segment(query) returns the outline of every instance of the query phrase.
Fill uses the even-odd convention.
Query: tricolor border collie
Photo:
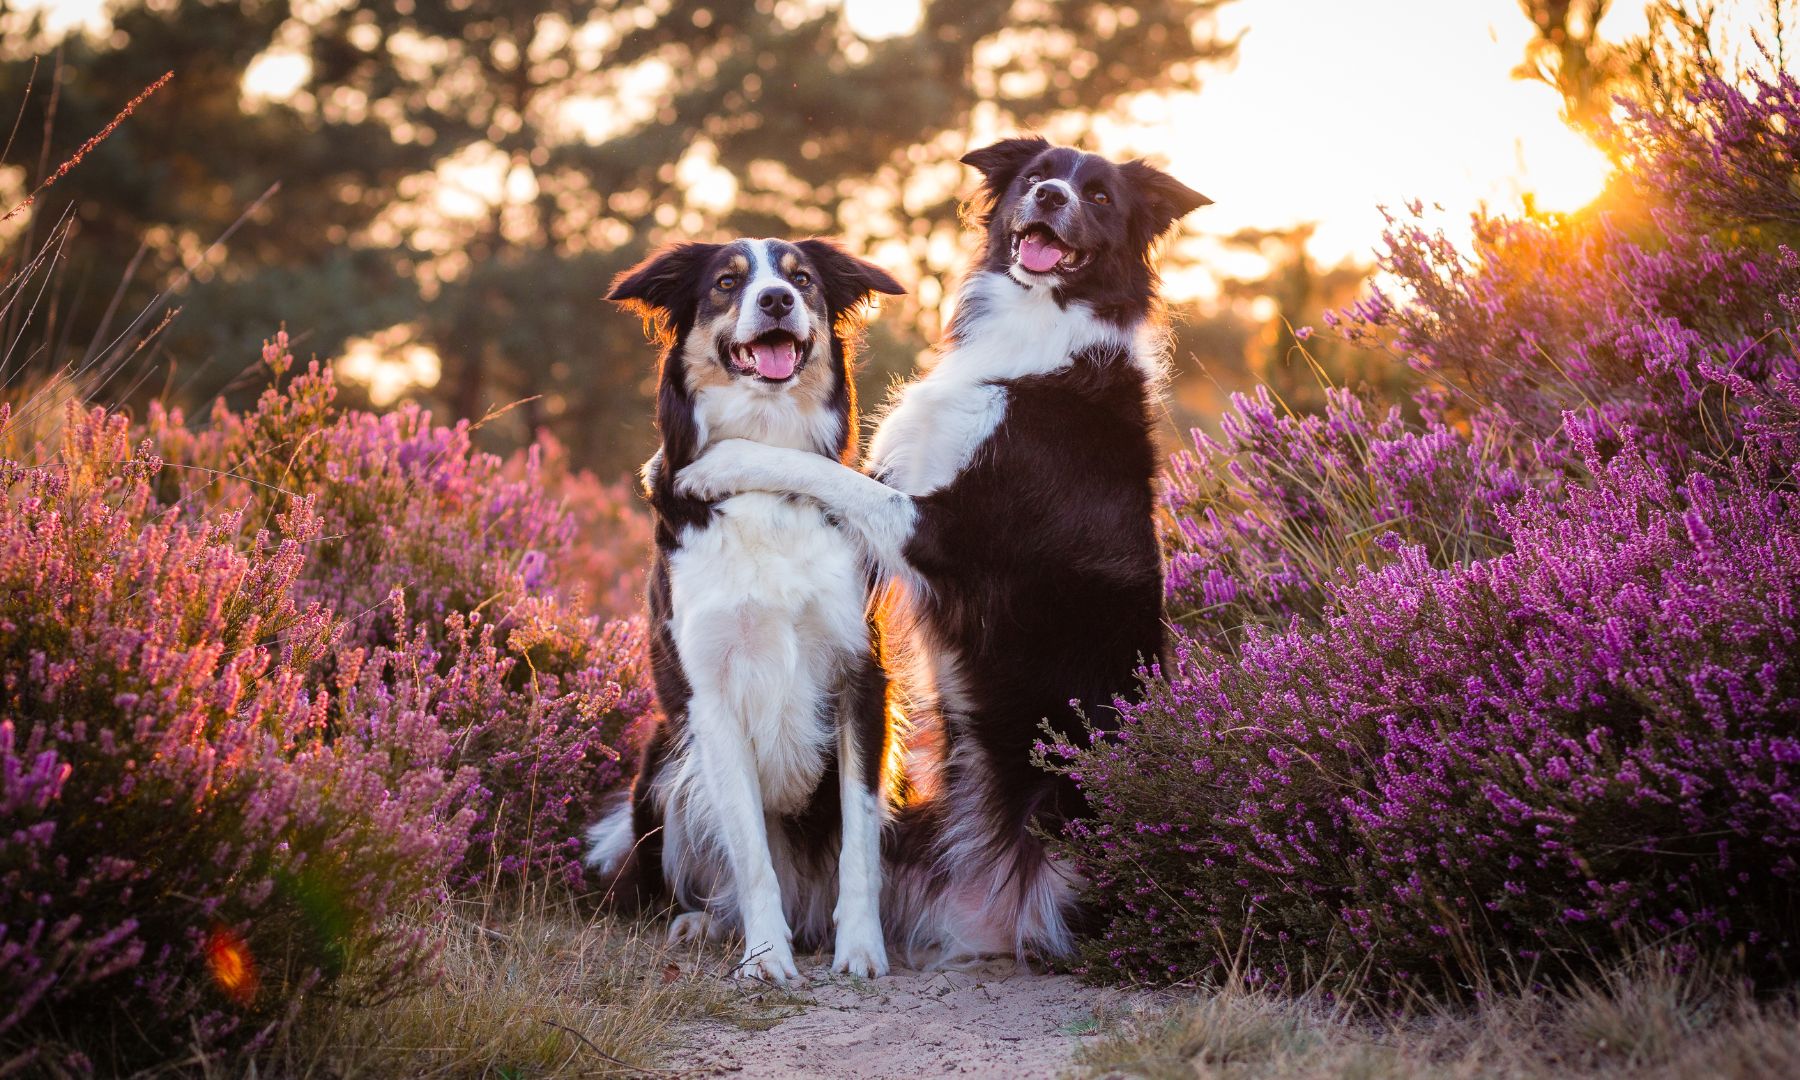
[[[870,293],[901,293],[892,276],[825,241],[753,239],[724,244],[683,244],[662,251],[618,278],[608,297],[644,314],[663,346],[656,407],[662,447],[645,474],[657,545],[649,586],[651,661],[662,718],[647,740],[630,794],[589,830],[589,865],[641,900],[668,891],[686,912],[674,921],[672,937],[740,931],[746,944],[742,973],[782,981],[797,978],[792,942],[823,947],[836,924],[834,969],[869,976],[887,973],[888,963],[879,915],[881,830],[887,816],[888,684],[869,600],[872,581],[856,542],[808,500],[754,492],[711,500],[676,491],[674,475],[718,439],[751,440],[839,467],[855,454],[857,430],[850,366],[856,313]]]
[[[917,777],[925,796],[898,821],[885,908],[889,935],[915,956],[928,949],[939,959],[994,953],[1065,955],[1072,950],[1077,882],[1045,849],[1037,833],[1084,811],[1077,787],[1031,765],[1032,750],[1046,723],[1059,738],[1082,738],[1085,721],[1106,727],[1117,695],[1134,693],[1136,669],[1163,650],[1161,559],[1153,524],[1154,412],[1160,389],[1162,343],[1153,250],[1177,219],[1210,201],[1143,161],[1120,162],[1022,137],[974,151],[963,160],[981,171],[985,249],[963,283],[934,368],[899,392],[871,444],[866,476],[826,459],[740,441],[722,441],[681,474],[677,489],[712,496],[749,490],[809,495],[861,536],[872,559],[905,584],[915,651],[923,658],[942,742],[937,778]]]

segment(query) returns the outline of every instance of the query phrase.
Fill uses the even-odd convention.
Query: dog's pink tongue
[[[1036,232],[1031,232],[1021,238],[1018,259],[1030,271],[1039,273],[1046,272],[1057,266],[1066,253],[1053,241]]]
[[[794,342],[789,339],[776,342],[757,342],[750,346],[757,373],[765,378],[776,380],[786,379],[792,375],[797,364],[797,350]]]

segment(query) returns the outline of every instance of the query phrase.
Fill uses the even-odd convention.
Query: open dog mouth
[[[761,335],[748,343],[732,346],[728,353],[733,366],[741,373],[750,374],[771,382],[783,382],[794,375],[802,359],[810,350],[810,341],[804,342],[786,331],[775,330]]]
[[[1027,271],[1036,274],[1068,272],[1078,269],[1086,263],[1088,256],[1065,241],[1046,225],[1033,223],[1015,232],[1012,237],[1012,256],[1015,263]]]

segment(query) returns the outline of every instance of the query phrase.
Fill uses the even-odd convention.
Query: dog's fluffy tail
[[[601,879],[610,879],[616,876],[631,853],[636,841],[633,825],[633,806],[629,789],[617,794],[596,822],[589,826],[585,833],[587,848],[583,863]]]
[[[1063,959],[1073,954],[1076,938],[1069,923],[1076,917],[1080,880],[1069,866],[1046,851],[1040,838],[1025,828],[1012,828],[972,807],[950,807],[943,799],[906,807],[895,820],[886,845],[883,920],[889,943],[914,967],[944,967],[991,955]]]
[[[624,912],[652,910],[666,904],[668,898],[661,867],[660,825],[654,825],[654,835],[642,831],[632,790],[628,789],[614,795],[595,822],[584,833],[586,848],[583,860],[591,879],[600,886],[600,902]]]

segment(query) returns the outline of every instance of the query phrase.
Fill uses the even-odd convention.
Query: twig
[[[539,1021],[549,1026],[573,1035],[589,1048],[592,1052],[605,1060],[637,1074],[655,1076],[681,1076],[680,1072],[654,1069],[633,1065],[602,1050],[597,1046],[583,1033],[575,1029],[540,1016]]]
[[[13,145],[25,114],[34,83],[40,60],[39,56],[33,56],[31,71],[28,75],[19,108],[4,148],[0,148],[0,165],[4,165]]]

